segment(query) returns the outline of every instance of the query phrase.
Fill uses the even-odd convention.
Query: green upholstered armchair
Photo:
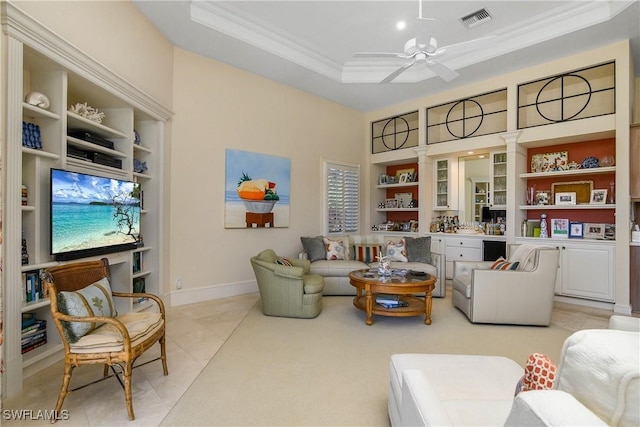
[[[310,264],[309,260],[288,259],[292,266],[278,264],[276,260],[283,259],[270,249],[266,249],[250,259],[252,267],[254,271],[262,301],[262,310],[265,315],[274,316],[302,318],[313,318],[318,316],[322,308],[322,294],[324,286],[323,276],[309,274]]]

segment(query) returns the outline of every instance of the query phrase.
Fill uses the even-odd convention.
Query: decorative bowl
[[[609,155],[610,156],[604,156],[599,159],[599,166],[604,167],[608,167],[613,166],[615,165],[615,161],[614,157]]]
[[[599,167],[599,162],[597,158],[592,156],[585,158],[582,163],[582,168],[585,169],[591,168],[595,168]]]
[[[271,212],[277,200],[265,200],[261,201],[251,200],[247,200],[243,199],[243,202],[248,212],[255,213],[266,213]]]

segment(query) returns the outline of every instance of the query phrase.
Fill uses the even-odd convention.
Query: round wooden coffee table
[[[403,277],[401,276],[381,277],[367,269],[354,271],[349,274],[350,284],[356,288],[356,295],[353,300],[354,306],[366,312],[366,325],[372,325],[372,314],[393,317],[404,317],[425,315],[425,325],[431,325],[432,295],[436,280],[435,276],[428,274],[421,276],[409,274]],[[377,294],[399,295],[400,300],[407,303],[407,307],[386,308],[375,302]],[[417,294],[424,294],[424,298],[415,296]]]

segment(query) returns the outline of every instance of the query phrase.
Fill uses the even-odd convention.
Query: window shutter
[[[352,166],[333,163],[327,163],[326,167],[327,189],[327,204],[326,208],[327,218],[327,233],[352,233],[358,231],[359,219],[359,168]]]

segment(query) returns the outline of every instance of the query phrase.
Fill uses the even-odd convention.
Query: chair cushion
[[[103,325],[82,337],[76,342],[70,345],[70,351],[73,353],[91,353],[114,352],[122,351],[124,347],[124,340],[121,334],[116,327],[110,324],[103,324]],[[152,312],[131,312],[116,317],[117,320],[123,323],[129,334],[132,346],[138,345],[165,325],[160,313]]]
[[[472,275],[468,273],[463,273],[465,274],[456,275],[452,281],[452,285],[453,289],[459,292],[467,298],[471,298],[471,283]]]
[[[518,261],[514,262],[510,262],[506,261],[503,257],[499,257],[490,267],[490,269],[495,270],[517,270],[520,263]]]
[[[313,262],[319,260],[326,260],[326,249],[321,235],[316,237],[300,237],[301,242],[305,251],[310,262]]]
[[[324,280],[322,276],[313,274],[303,275],[303,286],[305,294],[314,294],[321,293],[324,288]]]
[[[420,262],[428,264],[432,264],[431,255],[431,236],[421,237],[416,238],[410,237],[404,237],[406,247],[407,257],[409,262]]]
[[[57,296],[60,313],[79,317],[98,316],[113,317],[117,315],[112,298],[110,285],[107,278],[102,278],[101,280],[75,292],[63,291],[59,292]],[[63,321],[62,324],[65,335],[69,342],[75,342],[85,335],[103,324],[99,322],[87,323],[89,322],[67,322]]]

